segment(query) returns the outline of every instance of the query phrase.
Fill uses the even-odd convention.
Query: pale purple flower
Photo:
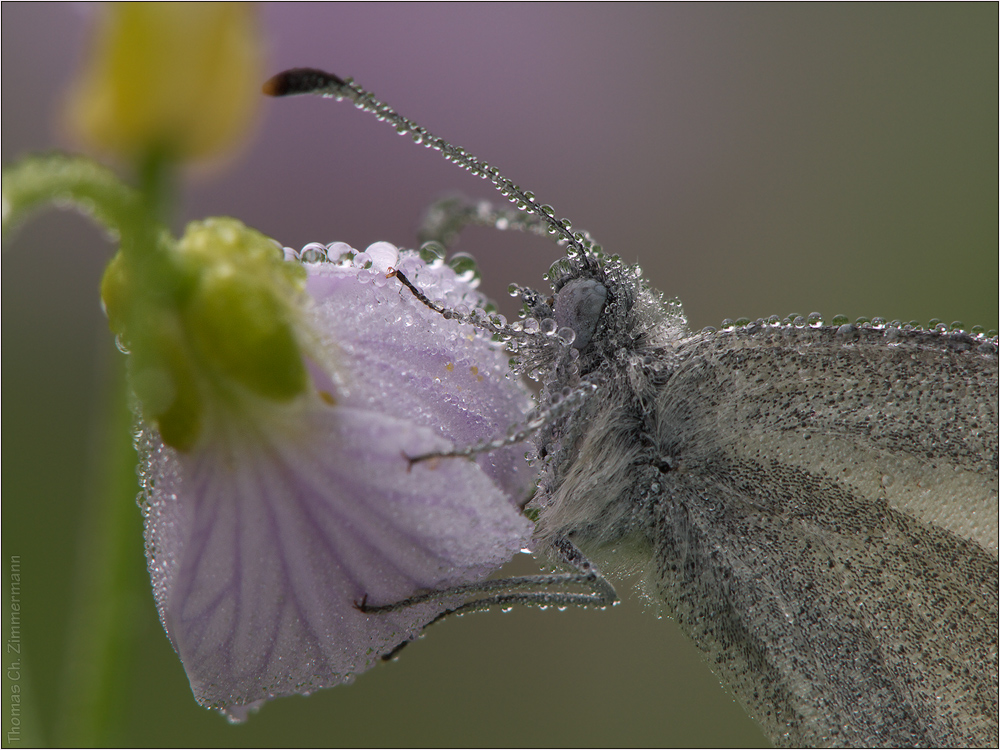
[[[314,388],[290,403],[266,402],[239,417],[215,418],[195,449],[182,453],[165,446],[151,427],[141,431],[148,565],[161,620],[184,665],[197,701],[238,719],[267,698],[310,691],[350,681],[455,603],[454,597],[380,614],[364,614],[354,605],[366,597],[369,604],[390,604],[428,589],[439,589],[482,580],[529,543],[532,525],[519,511],[533,480],[523,445],[492,452],[476,460],[445,459],[408,465],[407,457],[493,439],[522,419],[531,402],[522,385],[511,378],[504,351],[472,327],[442,318],[385,274],[389,266],[400,267],[430,297],[452,307],[479,307],[485,300],[447,266],[425,264],[416,255],[379,242],[357,257],[344,245],[329,246],[330,261],[307,263],[311,308],[304,312],[320,355],[309,363]]]

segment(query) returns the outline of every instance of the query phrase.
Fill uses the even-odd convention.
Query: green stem
[[[169,290],[162,288],[162,282],[173,277],[167,249],[172,241],[160,215],[165,213],[172,190],[172,165],[166,158],[150,157],[139,167],[142,189],[138,191],[123,182],[113,171],[85,157],[54,153],[40,156],[29,156],[3,169],[3,232],[5,236],[32,211],[50,202],[77,209],[88,215],[119,240],[121,252],[137,275],[136,286],[149,294],[169,294]]]
[[[82,516],[69,637],[55,737],[56,744],[75,746],[121,745],[126,715],[123,707],[129,704],[127,686],[138,608],[148,601],[148,586],[145,581],[140,514],[134,504],[137,492],[136,461],[124,358],[109,347],[101,415],[95,430],[86,497],[88,506]],[[46,203],[63,203],[84,211],[120,240],[120,254],[135,272],[134,287],[147,296],[170,294],[170,240],[161,218],[166,212],[172,183],[169,159],[153,156],[140,167],[141,190],[135,190],[102,165],[85,158],[59,154],[29,157],[3,170],[3,228],[5,233],[34,209]]]
[[[135,241],[150,230],[144,226],[146,214],[140,194],[122,182],[114,172],[89,159],[56,153],[25,158],[4,169],[2,173],[3,195],[3,235],[25,218],[28,213],[46,203],[65,202],[90,215],[100,224],[123,241]]]
[[[109,361],[103,369],[108,374],[102,406],[103,417],[95,430],[86,510],[82,515],[68,647],[55,741],[58,745],[84,747],[121,745],[128,701],[128,679],[139,608],[147,604],[148,590],[144,574],[141,516],[134,502],[137,494],[136,455],[133,444],[133,418],[128,407],[124,356],[107,346]]]
[[[169,150],[161,148],[151,148],[139,162],[137,172],[139,189],[150,216],[161,222],[166,223],[172,212],[176,195],[175,177],[177,161]]]

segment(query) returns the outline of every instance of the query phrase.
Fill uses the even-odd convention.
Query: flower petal
[[[235,434],[196,455],[177,454],[147,433],[148,451],[147,544],[155,592],[163,623],[187,670],[197,700],[210,707],[228,707],[347,682],[399,644],[410,639],[450,605],[447,601],[430,602],[387,613],[362,614],[355,602],[393,603],[426,589],[438,589],[481,579],[526,545],[532,526],[474,463],[457,460],[415,465],[411,472],[403,455],[450,448],[450,444],[426,428],[373,412],[339,407],[314,410],[270,433]]]
[[[307,290],[315,301],[316,327],[343,356],[338,357],[345,383],[339,401],[428,425],[457,445],[465,447],[502,436],[509,427],[521,420],[532,404],[529,392],[510,373],[507,353],[482,332],[443,317],[421,303],[395,279],[387,280],[378,272],[326,263],[308,264]],[[415,260],[414,253],[402,253],[400,261],[411,280],[429,296],[454,308],[483,306],[487,301],[446,266],[431,267]],[[533,449],[524,443],[477,456],[477,461],[517,503],[522,501],[534,482],[534,471],[524,459]]]
[[[161,620],[185,667],[197,701],[240,719],[266,699],[348,682],[462,599],[450,596],[384,613],[363,614],[356,603],[393,604],[418,593],[481,581],[529,543],[532,525],[519,511],[533,474],[524,464],[525,446],[514,446],[471,461],[456,459],[410,464],[408,457],[492,440],[522,418],[531,401],[521,383],[508,377],[505,353],[480,332],[434,313],[378,268],[307,263],[312,306],[306,312],[313,389],[287,403],[244,397],[236,409],[221,403],[209,410],[203,439],[184,453],[165,446],[155,430],[145,426],[139,441],[143,453],[147,557]],[[446,267],[427,267],[412,254],[381,243],[357,265],[407,264],[407,276],[453,305],[481,305],[485,300]]]

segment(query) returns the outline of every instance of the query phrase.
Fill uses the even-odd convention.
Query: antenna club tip
[[[262,87],[262,93],[268,96],[277,97],[285,95],[287,91],[287,82],[284,74],[277,74],[266,81]]]
[[[262,87],[262,91],[266,96],[279,97],[317,93],[346,85],[346,81],[335,75],[315,68],[295,68],[278,73],[266,81]]]

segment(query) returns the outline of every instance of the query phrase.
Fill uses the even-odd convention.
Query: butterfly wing
[[[647,521],[655,555],[653,586],[673,615],[776,743],[791,745],[996,745],[998,696],[997,435],[997,357],[995,345],[967,336],[900,330],[757,327],[694,337],[680,346],[677,366],[658,393],[653,440],[668,465]]]

